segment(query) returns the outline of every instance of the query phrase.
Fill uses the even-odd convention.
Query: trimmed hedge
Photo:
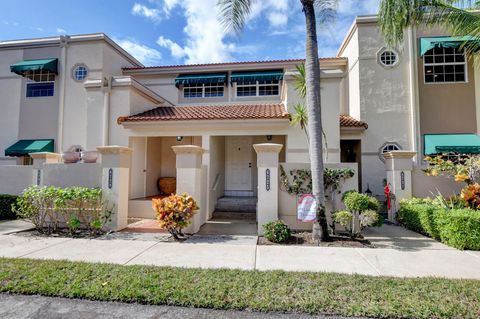
[[[459,249],[480,250],[480,211],[465,209],[457,209],[449,210],[435,205],[427,201],[423,202],[416,199],[409,201],[403,201],[400,205],[400,209],[396,219],[407,228],[439,240],[448,245]]]
[[[19,196],[4,194],[0,194],[0,220],[11,219],[16,219],[17,217],[16,213],[12,211],[12,204],[16,203],[17,197]]]

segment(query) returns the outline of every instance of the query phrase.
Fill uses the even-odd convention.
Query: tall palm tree
[[[308,115],[309,149],[312,178],[312,191],[317,203],[317,222],[313,227],[313,236],[315,240],[320,240],[325,241],[329,238],[325,206],[324,181],[324,171],[322,141],[321,101],[320,90],[320,71],[316,24],[318,18],[321,22],[325,22],[333,17],[336,11],[337,4],[338,0],[299,0],[300,6],[305,16],[306,26],[306,55],[305,62],[306,84],[306,100]],[[243,28],[251,9],[253,0],[219,0],[218,5],[220,9],[220,17],[227,30],[239,33]]]
[[[404,33],[407,28],[422,24],[429,26],[437,25],[443,27],[454,36],[471,36],[476,38],[480,38],[480,15],[471,9],[480,9],[480,1],[466,0],[382,0],[380,4],[379,15],[379,24],[384,36],[387,45],[394,46],[401,46],[404,39]],[[468,56],[480,50],[480,41],[466,41],[463,46]]]

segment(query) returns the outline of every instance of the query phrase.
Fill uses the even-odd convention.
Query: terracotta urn
[[[98,152],[94,150],[90,150],[92,151],[82,151],[81,154],[81,159],[82,159],[84,163],[96,163],[96,162],[98,158]]]
[[[158,188],[161,194],[168,195],[170,195],[176,193],[176,178],[174,177],[162,177],[158,179]]]
[[[68,152],[63,152],[62,155],[63,162],[68,164],[72,163],[76,163],[79,161],[80,161],[81,156],[80,152],[66,151]]]

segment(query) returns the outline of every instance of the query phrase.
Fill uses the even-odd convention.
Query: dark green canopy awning
[[[284,75],[283,70],[270,70],[268,71],[245,72],[233,72],[230,79],[231,83],[235,82],[239,83],[250,82],[261,81],[265,81],[282,80]]]
[[[175,80],[175,84],[177,88],[181,85],[192,84],[225,84],[227,76],[225,73],[214,73],[212,74],[180,74]]]
[[[58,59],[40,59],[36,60],[25,60],[14,64],[10,66],[11,71],[19,75],[23,75],[27,72],[32,71],[36,71],[45,70],[53,73],[58,74]]]
[[[441,154],[446,153],[475,154],[480,154],[480,136],[473,134],[425,134],[424,137],[424,151],[425,155]]]
[[[455,37],[450,37],[446,36],[444,37],[428,37],[420,38],[419,48],[420,50],[420,56],[422,56],[428,51],[435,48],[457,48],[467,42],[472,41],[480,41],[480,39],[471,36]]]
[[[31,153],[42,152],[54,152],[54,139],[36,139],[38,140],[30,139],[23,139],[25,140],[20,140],[6,149],[5,150],[5,156],[23,156],[27,155]]]

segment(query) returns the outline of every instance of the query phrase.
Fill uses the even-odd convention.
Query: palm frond
[[[298,73],[293,76],[294,78],[294,88],[301,98],[305,98],[306,96],[306,81],[305,64],[304,63],[296,65],[296,69]]]
[[[225,30],[227,33],[233,32],[237,34],[240,33],[244,26],[247,18],[250,13],[252,0],[218,0],[217,5],[219,8],[219,19]]]
[[[469,10],[478,7],[480,1],[463,0],[382,0],[379,12],[379,25],[388,46],[401,46],[404,39],[404,32],[408,27],[423,24],[430,26],[442,26],[454,36],[462,36],[469,35],[475,38],[480,38],[480,16],[476,13]],[[464,44],[465,50],[468,55],[480,49],[480,41],[469,41]]]

